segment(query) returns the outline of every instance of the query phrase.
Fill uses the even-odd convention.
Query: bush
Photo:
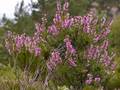
[[[93,87],[97,88],[102,87],[106,87],[106,85],[110,75],[113,73],[115,65],[114,64],[112,60],[113,60],[114,54],[109,51],[109,40],[107,37],[110,32],[110,29],[111,21],[108,22],[107,20],[102,22],[91,12],[84,16],[70,16],[68,12],[69,3],[65,2],[62,9],[59,0],[57,3],[57,8],[55,16],[52,21],[50,26],[47,26],[46,18],[43,18],[43,22],[39,23],[36,24],[36,29],[35,33],[31,36],[29,36],[25,34],[17,34],[13,32],[8,32],[7,36],[5,40],[6,43],[5,46],[8,51],[11,58],[11,67],[12,65],[15,71],[15,75],[19,78],[19,70],[24,72],[25,78],[24,78],[26,82],[31,85],[37,81],[45,82],[44,83],[44,85],[50,87],[55,86],[56,90],[59,86],[67,86],[68,88],[72,87],[72,88],[77,90],[85,88],[87,85],[89,89]]]

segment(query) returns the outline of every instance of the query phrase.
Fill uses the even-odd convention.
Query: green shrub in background
[[[113,48],[117,51],[118,55],[120,54],[120,16],[119,16],[115,17],[115,18],[111,27],[111,36],[110,36],[112,47]]]

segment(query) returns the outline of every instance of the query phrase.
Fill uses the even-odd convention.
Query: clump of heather
[[[5,46],[11,56],[17,55],[16,60],[19,61],[19,55],[24,52],[25,58],[21,58],[24,59],[28,59],[32,57],[33,58],[29,60],[29,63],[24,63],[30,67],[31,63],[36,65],[33,61],[38,61],[36,69],[40,69],[41,73],[41,77],[38,78],[42,78],[45,83],[45,85],[48,85],[50,80],[53,84],[54,84],[58,86],[65,85],[68,87],[72,87],[78,90],[83,88],[88,85],[96,87],[105,87],[107,81],[110,75],[112,75],[114,72],[115,65],[113,59],[115,55],[114,53],[110,51],[109,47],[110,43],[109,39],[107,38],[110,32],[110,28],[112,20],[111,19],[107,20],[99,20],[95,15],[93,12],[90,12],[84,16],[71,16],[69,12],[69,2],[66,0],[62,7],[60,0],[57,0],[57,6],[55,15],[53,19],[53,20],[49,26],[46,25],[47,21],[44,21],[36,24],[36,30],[32,37],[25,34],[21,34],[21,35],[13,33],[14,32],[8,32],[7,37],[5,41]]]
[[[47,63],[47,67],[49,71],[51,71],[55,69],[58,64],[62,62],[60,55],[61,54],[57,51],[55,51],[51,53],[51,56],[48,62]]]
[[[17,54],[18,52],[18,54],[22,52],[23,48],[24,49],[30,53],[36,55],[34,56],[39,56],[41,51],[40,46],[39,48],[40,39],[38,36],[37,38],[35,34],[33,37],[28,36],[24,34],[20,35],[12,33],[13,32],[8,32],[8,35],[6,39],[5,42],[6,43],[5,46],[11,55],[12,54]],[[9,36],[10,33],[12,35]]]

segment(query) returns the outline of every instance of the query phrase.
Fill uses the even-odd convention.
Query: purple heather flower
[[[24,45],[24,39],[21,34],[21,36],[17,35],[19,36],[16,36],[15,41],[16,50],[19,51]]]
[[[41,33],[42,32],[44,31],[43,25],[39,23],[37,23],[35,24],[37,32]]]
[[[82,19],[83,26],[84,24],[86,26],[90,24],[90,17],[88,16],[83,16]]]
[[[76,52],[75,47],[74,49],[71,42],[72,41],[68,39],[70,38],[65,38],[64,41],[66,45],[67,51],[71,54],[75,54]]]
[[[49,71],[52,71],[54,67],[52,63],[51,65],[51,62],[48,61],[47,63],[47,67]]]
[[[109,66],[111,63],[111,59],[109,55],[108,56],[108,51],[104,50],[104,54],[101,58],[103,59],[103,63],[105,66]]]
[[[92,32],[90,31],[91,29],[90,28],[90,24],[91,20],[90,16],[83,16],[81,22],[82,20],[83,27],[83,31],[87,33],[88,33]]]
[[[83,31],[87,33],[90,33],[90,29],[89,25],[84,25],[83,27]]]
[[[59,33],[59,32],[56,26],[54,25],[50,26],[49,25],[48,32],[53,35],[58,35]]]
[[[105,50],[108,48],[109,42],[110,41],[106,40],[102,43],[104,44],[100,47]]]
[[[100,80],[100,77],[95,77],[94,81],[95,79],[95,82],[100,82],[101,78]]]
[[[81,24],[82,20],[82,17],[80,16],[74,16],[74,23],[77,24]]]
[[[69,6],[69,2],[65,2],[63,6],[63,11],[68,11]]]
[[[60,53],[57,51],[53,51],[55,52],[52,52],[51,56],[50,61],[53,61],[57,63],[61,62],[61,60]]]
[[[72,18],[70,19],[65,19],[62,23],[62,27],[65,28],[69,28],[73,25],[74,21],[74,19]]]
[[[76,61],[71,58],[68,60],[68,62],[71,66],[76,67],[77,65],[76,66]]]
[[[41,52],[41,49],[40,48],[36,48],[34,49],[35,55],[35,56],[39,56]]]
[[[112,64],[111,65],[111,69],[114,70],[116,66],[114,63]]]
[[[84,82],[87,84],[91,84],[93,81],[93,75],[91,74],[87,74],[87,78],[89,78]]]
[[[61,12],[61,4],[60,0],[57,0],[57,5],[56,10],[57,8],[56,13],[60,14]]]
[[[95,38],[93,39],[96,43],[97,42],[101,39],[101,35],[95,35]]]
[[[90,84],[91,84],[93,80],[91,79],[89,79],[84,82],[89,85]]]
[[[62,62],[60,55],[61,54],[57,51],[53,51],[51,54],[51,56],[48,62],[47,63],[48,70],[51,71],[54,69],[55,69],[56,66]]]
[[[54,24],[60,23],[62,20],[61,15],[60,14],[56,14],[54,19],[53,20]]]
[[[103,32],[102,33],[103,37],[107,36],[110,32],[110,29],[109,28],[105,28],[107,29]]]
[[[110,58],[111,57],[107,56],[104,58],[104,62],[105,66],[106,66],[110,65],[111,61],[110,62]]]
[[[26,48],[30,47],[32,42],[31,38],[28,36],[27,36],[24,41],[24,44]]]

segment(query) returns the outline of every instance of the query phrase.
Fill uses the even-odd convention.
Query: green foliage
[[[12,31],[14,31],[18,33],[26,33],[30,35],[32,34],[30,33],[33,33],[35,29],[34,25],[34,21],[32,20],[31,16],[27,15],[29,16],[25,16],[21,17],[16,21],[18,23],[16,23],[11,27],[12,29]]]
[[[34,20],[33,20],[31,15],[30,15],[28,11],[26,11],[27,6],[25,9],[24,2],[23,0],[19,5],[19,2],[16,6],[15,11],[15,15],[14,13],[15,17],[14,20],[6,19],[8,18],[4,17],[3,18],[2,22],[3,21],[2,23],[4,23],[4,26],[2,27],[4,31],[8,30],[13,31],[17,33],[26,33],[30,35],[32,34],[30,33],[33,33],[35,28],[34,25],[35,27],[34,23],[35,24]]]
[[[9,56],[4,47],[4,38],[5,32],[4,28],[0,28],[0,63],[7,64],[8,64],[8,58]]]
[[[13,70],[10,66],[6,66],[0,63],[0,81],[3,82],[7,80],[14,81],[12,80],[16,80],[16,77]]]
[[[120,16],[118,16],[114,19],[111,29],[111,36],[110,36],[112,47],[113,48],[117,51],[117,52],[119,56],[120,50]]]
[[[99,90],[97,89],[92,86],[85,86],[87,87],[83,88],[83,90]]]
[[[91,3],[92,0],[75,0],[77,1],[73,0],[70,0],[70,11],[71,15],[82,15],[86,13],[87,13],[88,8],[90,7]]]

